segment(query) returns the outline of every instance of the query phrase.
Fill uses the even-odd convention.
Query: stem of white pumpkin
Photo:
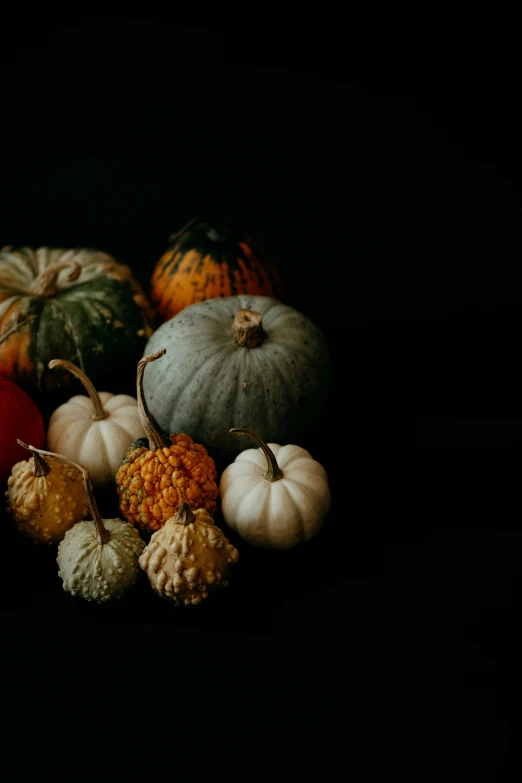
[[[166,349],[161,349],[154,354],[143,357],[138,363],[137,376],[137,396],[139,417],[149,442],[149,447],[152,451],[156,451],[166,446],[163,436],[155,426],[155,424],[149,412],[145,399],[143,389],[143,376],[146,365],[150,362],[154,361],[162,356],[166,353]]]
[[[238,345],[250,348],[255,348],[265,340],[267,336],[262,325],[262,316],[259,312],[246,309],[239,309],[236,313],[232,329],[233,337]]]
[[[110,415],[104,409],[99,395],[96,389],[90,380],[81,369],[71,362],[67,360],[58,359],[54,359],[49,362],[48,367],[52,369],[60,367],[66,369],[74,375],[80,380],[87,392],[93,404],[94,410],[93,420],[98,421],[106,418]]]
[[[68,260],[63,260],[55,263],[44,270],[35,280],[31,288],[31,293],[33,296],[45,298],[55,295],[58,290],[56,283],[59,274],[64,268],[73,267],[68,277],[70,281],[77,279],[81,273],[82,269],[80,264],[76,261]]]
[[[274,482],[283,478],[284,475],[277,462],[275,455],[265,442],[260,439],[257,435],[241,427],[233,427],[228,431],[234,435],[244,435],[250,438],[260,446],[264,453],[267,459],[268,468],[265,477],[268,481]]]
[[[50,468],[48,464],[43,457],[37,450],[25,443],[19,439],[17,439],[18,444],[25,448],[32,453],[33,459],[33,476],[37,477],[41,477],[46,476],[50,472]]]
[[[76,462],[61,454],[35,448],[18,440],[18,443],[32,452],[35,458],[37,454],[42,455],[50,456],[73,466],[82,474],[84,487],[92,517],[96,527],[97,537],[100,543],[105,544],[110,540],[111,536],[109,531],[105,527],[93,494],[88,470]]]

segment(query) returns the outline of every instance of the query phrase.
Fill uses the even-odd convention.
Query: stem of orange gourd
[[[93,493],[88,470],[76,462],[61,454],[48,451],[42,449],[38,449],[17,439],[19,444],[32,452],[35,459],[37,454],[42,455],[50,456],[73,466],[82,474],[84,487],[92,517],[96,527],[98,541],[103,544],[107,543],[111,537],[109,530],[104,526],[103,521],[95,500]]]
[[[262,316],[259,312],[246,309],[239,309],[236,313],[232,328],[233,337],[238,345],[250,348],[255,348],[265,340],[267,336],[262,325]]]
[[[37,450],[21,441],[22,440],[17,439],[18,444],[25,448],[32,453],[33,459],[33,476],[37,477],[41,477],[46,476],[50,472],[50,468],[48,464],[43,457]]]
[[[73,363],[67,360],[58,359],[54,359],[49,362],[48,367],[52,369],[61,367],[68,370],[80,380],[87,392],[93,404],[94,410],[93,420],[98,421],[106,418],[110,415],[104,409],[99,395],[96,389],[90,380],[82,370]]]
[[[146,365],[150,362],[154,361],[162,356],[166,353],[166,348],[158,351],[154,354],[143,357],[138,363],[137,374],[137,392],[138,410],[139,416],[147,438],[149,442],[149,448],[154,451],[164,448],[167,444],[152,418],[149,412],[145,399],[143,389],[143,376]]]
[[[234,435],[244,435],[250,438],[260,446],[264,453],[267,459],[268,468],[265,477],[268,481],[274,482],[283,478],[284,475],[278,464],[275,456],[270,448],[263,440],[253,433],[241,427],[233,427],[228,431]]]
[[[43,270],[33,283],[31,287],[31,294],[36,297],[47,298],[55,295],[58,291],[57,280],[59,274],[63,269],[71,267],[71,271],[68,277],[69,282],[77,279],[81,273],[82,269],[81,265],[77,261],[67,260],[63,260],[55,263]]]

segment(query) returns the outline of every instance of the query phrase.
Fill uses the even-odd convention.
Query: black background
[[[336,380],[325,422],[311,450],[329,471],[335,508],[319,537],[289,553],[245,551],[228,590],[197,612],[178,616],[141,586],[117,606],[94,607],[61,591],[52,555],[24,545],[5,519],[2,596],[3,654],[3,742],[7,751],[18,742],[35,753],[84,750],[95,723],[114,738],[139,741],[144,755],[159,747],[176,759],[209,747],[227,772],[247,781],[264,765],[272,775],[342,774],[355,780],[387,780],[398,774],[421,781],[440,768],[445,780],[508,780],[519,723],[512,720],[518,683],[519,525],[521,289],[519,59],[513,19],[405,17],[379,12],[348,21],[301,18],[288,25],[276,24],[252,8],[253,20],[242,25],[182,17],[44,17],[6,22],[1,53],[1,244],[97,246],[130,265],[145,287],[171,233],[196,214],[238,217],[262,236],[284,274],[287,302],[316,320],[330,341]],[[112,749],[101,740],[94,754]]]

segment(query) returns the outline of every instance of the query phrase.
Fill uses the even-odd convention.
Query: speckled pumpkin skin
[[[189,306],[155,330],[145,349],[144,355],[166,348],[166,358],[149,365],[144,380],[144,393],[149,411],[163,430],[169,432],[187,432],[198,442],[204,444],[219,466],[227,464],[249,445],[245,438],[235,438],[228,433],[231,427],[246,426],[266,442],[301,444],[309,436],[317,432],[331,386],[332,366],[326,339],[318,327],[307,317],[287,305],[268,297],[242,295],[205,301]],[[232,334],[232,326],[236,313],[240,308],[260,312],[267,339],[255,348],[237,345]]]
[[[121,519],[104,519],[102,523],[112,536],[107,543],[101,545],[96,536],[96,527],[94,521],[84,520],[75,525],[64,537],[58,548],[57,561],[59,568],[58,574],[62,581],[63,589],[73,595],[98,603],[104,603],[122,598],[134,584],[141,572],[138,559],[143,551],[145,544],[134,527]]]
[[[52,390],[54,407],[69,397],[72,391],[85,392],[80,383],[65,370],[49,370],[49,360],[57,358],[70,360],[81,368],[98,388],[104,388],[106,380],[118,376],[123,383],[134,384],[135,366],[151,333],[152,312],[142,289],[135,279],[129,267],[118,262],[107,253],[90,249],[22,248],[0,250],[0,373],[18,384],[32,396],[39,398]],[[58,275],[54,293],[47,296],[34,295],[36,281],[53,266],[66,262],[80,265],[80,275],[71,281],[69,277],[72,267],[62,269]],[[23,326],[2,340],[2,336],[24,321]],[[121,385],[120,390],[126,390],[126,385]]]
[[[61,541],[68,530],[88,515],[89,510],[81,475],[76,468],[62,463],[52,457],[45,457],[51,471],[45,476],[37,477],[33,475],[33,458],[15,463],[7,483],[7,510],[15,522],[20,533],[25,537],[33,539],[34,543],[51,545]]]
[[[158,323],[164,322],[191,304],[212,298],[233,296],[241,294],[261,295],[280,298],[282,294],[282,284],[280,275],[274,263],[268,259],[260,260],[261,252],[250,237],[242,232],[220,233],[212,224],[199,219],[180,232],[155,266],[150,285],[151,301],[155,309]]]
[[[140,566],[147,574],[154,592],[179,607],[197,606],[212,593],[227,586],[230,568],[239,561],[239,552],[229,541],[220,528],[214,525],[211,516],[203,509],[196,509],[194,513],[194,521],[188,525],[178,524],[174,518],[170,518],[162,529],[154,533],[139,559]]]
[[[160,529],[173,514],[183,498],[178,488],[179,486],[193,510],[201,507],[214,514],[217,507],[218,490],[216,465],[204,446],[194,441],[190,436],[181,433],[171,435],[169,445],[155,451],[149,449],[147,439],[140,439],[129,446],[115,477],[117,492],[120,502],[119,509],[122,517],[147,534],[151,534]]]

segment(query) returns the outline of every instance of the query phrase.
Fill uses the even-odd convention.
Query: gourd
[[[169,247],[154,267],[150,287],[150,296],[159,323],[166,321],[190,304],[212,298],[246,294],[280,297],[282,293],[281,277],[274,263],[268,259],[251,237],[241,229],[231,228],[220,229],[204,219],[196,218],[175,234],[171,235]]]
[[[227,586],[231,565],[236,564],[239,558],[239,552],[228,540],[221,529],[215,525],[212,518],[204,508],[193,510],[185,499],[178,506],[174,514],[161,529],[154,533],[139,559],[140,567],[146,572],[154,592],[159,596],[168,600],[178,607],[186,607],[199,604],[212,593]]]
[[[55,456],[29,445],[18,439],[18,444],[33,454],[30,459],[20,461],[14,465],[7,483],[7,510],[15,522],[20,533],[38,544],[54,545],[62,540],[66,532],[87,515],[88,507],[80,476],[76,468],[58,461]],[[44,460],[43,454],[48,456]]]
[[[232,463],[226,467],[221,476],[220,483],[221,513],[226,524],[248,543],[256,546],[275,549],[289,549],[316,536],[331,508],[331,495],[326,470],[308,451],[297,445],[266,444],[255,434],[243,428],[233,427],[230,433],[235,436],[244,435],[258,444],[258,448],[250,448],[240,453]]]
[[[169,436],[160,430],[150,415],[143,394],[143,378],[145,367],[167,353],[164,348],[154,354],[142,358],[138,364],[137,379],[137,394],[139,414],[147,437],[131,443],[127,449],[115,477],[120,512],[123,517],[146,533],[151,534],[160,529],[174,513],[182,498],[181,492],[193,509],[203,508],[212,515],[216,511],[218,491],[216,464],[204,445],[195,442],[191,436],[184,433],[173,433]]]
[[[141,572],[138,560],[144,548],[145,543],[135,528],[119,518],[102,519],[93,494],[88,470],[63,455],[53,454],[55,458],[64,460],[78,471],[83,480],[83,489],[93,520],[84,519],[68,530],[59,545],[57,555],[58,575],[62,580],[63,589],[71,594],[100,604],[122,598],[136,582]],[[41,453],[50,455],[50,452],[42,451]]]
[[[145,436],[138,410],[137,399],[127,394],[115,395],[105,391],[98,392],[87,376],[73,363],[65,360],[55,359],[48,364],[51,369],[63,368],[78,377],[89,395],[75,395],[56,409],[51,415],[46,435],[47,445],[51,451],[58,452],[81,464],[89,471],[90,481],[95,487],[114,482],[116,473],[129,442]]]
[[[65,371],[52,373],[48,369],[49,361],[57,357],[77,363],[93,383],[104,384],[107,378],[115,376],[125,382],[128,365],[135,366],[151,333],[152,312],[144,293],[128,266],[120,263],[107,253],[92,249],[68,249],[41,247],[35,250],[28,247],[13,248],[5,247],[0,252],[0,373],[17,383],[33,397],[42,397],[43,403],[48,392],[53,392],[54,408],[57,403],[59,392],[63,391],[63,402],[75,387],[80,392],[82,387]]]
[[[17,438],[20,437],[24,440],[34,444],[38,447],[43,447],[45,438],[45,427],[42,415],[35,401],[21,388],[20,386],[0,375],[0,484],[3,485],[7,482],[13,466],[24,458],[26,454],[23,447],[19,445]]]
[[[272,297],[242,296],[213,299],[191,305],[157,328],[150,338],[145,349],[146,353],[152,353],[164,346],[174,358],[170,363],[152,365],[144,382],[144,395],[151,414],[163,430],[189,432],[197,442],[204,443],[220,467],[227,464],[246,446],[229,434],[230,427],[246,423],[266,442],[301,442],[317,432],[331,387],[332,364],[326,339],[314,321]]]

